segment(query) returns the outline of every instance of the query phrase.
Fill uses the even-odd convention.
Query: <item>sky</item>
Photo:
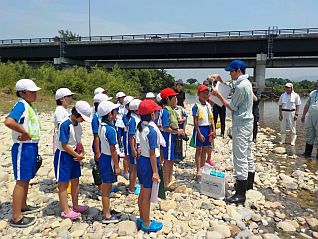
[[[90,1],[91,25],[92,36],[99,35],[158,33],[218,31],[266,29],[270,26],[277,26],[281,28],[301,28],[318,27],[318,0],[294,0],[290,1],[284,0],[246,0],[242,1],[232,0],[162,0],[158,1],[134,0],[118,0],[114,1],[98,0],[30,0],[25,1],[19,0],[0,0],[1,7],[0,22],[0,39],[51,37],[58,35],[58,30],[69,30],[82,36],[89,36],[88,12]],[[288,78],[292,80],[309,79],[318,79],[318,67],[312,68],[267,69],[265,77],[277,77]],[[167,70],[176,77],[184,79],[195,78],[201,81],[210,73],[220,73],[225,77],[229,76],[221,69],[185,69],[183,70]]]

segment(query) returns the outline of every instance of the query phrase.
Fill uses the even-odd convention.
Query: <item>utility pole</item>
[[[88,18],[89,21],[89,37],[91,41],[91,18],[90,14],[91,16],[90,12],[90,0],[89,0],[88,4],[89,4],[88,8],[89,6],[88,11],[89,9],[89,17],[88,15],[89,19]]]

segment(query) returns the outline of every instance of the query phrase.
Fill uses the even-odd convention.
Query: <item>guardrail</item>
[[[33,44],[50,43],[63,41],[70,42],[92,42],[120,40],[134,40],[167,39],[181,39],[198,38],[221,37],[244,36],[258,36],[281,35],[318,34],[318,28],[303,28],[301,29],[276,29],[274,31],[270,29],[266,30],[259,30],[237,31],[230,31],[208,32],[182,33],[153,34],[142,34],[120,35],[100,36],[80,37],[76,37],[65,39],[56,37],[52,38],[40,38],[18,39],[10,39],[0,40],[0,45],[23,44]]]

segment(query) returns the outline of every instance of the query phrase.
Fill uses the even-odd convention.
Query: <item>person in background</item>
[[[101,87],[99,87],[94,90],[94,95],[101,94],[107,94],[108,92],[108,90]]]
[[[122,118],[125,126],[124,130],[123,139],[124,156],[123,165],[123,177],[128,180],[129,180],[129,153],[128,151],[129,143],[128,128],[131,117],[132,112],[129,108],[130,101],[131,102],[134,98],[131,96],[126,96],[124,99],[124,104],[126,111]]]
[[[192,113],[194,125],[193,134],[194,139],[194,143],[196,147],[195,157],[196,165],[196,180],[200,179],[200,169],[207,163],[214,165],[211,158],[212,152],[211,154],[212,149],[211,144],[212,146],[212,139],[215,132],[215,127],[213,119],[212,109],[211,105],[207,102],[209,91],[208,87],[204,85],[198,85],[198,96],[199,100],[192,108]]]
[[[178,79],[176,82],[176,87],[175,91],[177,94],[177,105],[182,106],[184,109],[185,107],[185,101],[186,97],[185,96],[185,92],[183,90],[183,84],[184,84],[182,79]]]
[[[140,121],[140,118],[138,112],[138,108],[141,101],[141,100],[137,99],[133,99],[130,103],[129,105],[129,109],[131,112],[131,116],[128,127],[128,135],[129,141],[128,145],[129,161],[129,186],[128,193],[138,195],[140,191],[140,185],[136,184],[137,174],[137,163],[139,155],[139,139],[138,135],[137,126]]]
[[[93,136],[92,150],[93,150],[95,165],[96,163],[97,168],[99,168],[99,166],[98,161],[101,154],[100,149],[100,140],[98,135],[98,131],[100,123],[100,118],[97,111],[98,107],[98,106],[101,102],[105,100],[108,101],[112,99],[112,97],[108,97],[106,94],[102,93],[99,93],[94,96],[94,111],[93,118],[91,124]],[[100,194],[101,188],[99,184],[98,187],[99,190],[97,194]]]
[[[12,138],[14,143],[11,150],[12,156],[12,163],[14,175],[16,182],[13,192],[12,199],[12,217],[9,223],[11,227],[25,228],[35,224],[35,217],[25,217],[23,214],[39,211],[40,207],[31,206],[27,205],[27,197],[30,180],[36,176],[36,164],[38,153],[38,144],[40,137],[40,124],[38,116],[32,104],[37,98],[37,91],[41,89],[30,79],[22,79],[16,82],[16,94],[18,98],[18,101],[6,118],[4,123],[6,127],[12,130]]]
[[[173,168],[173,164],[176,159],[175,154],[175,137],[178,135],[184,135],[183,129],[179,129],[178,122],[178,114],[175,110],[177,103],[177,93],[173,89],[169,88],[164,88],[160,94],[162,99],[161,101],[164,106],[161,117],[162,126],[163,130],[163,136],[166,142],[166,146],[162,147],[162,151],[164,160],[163,168],[164,180],[165,187],[168,189],[170,188],[172,181]]]
[[[160,156],[159,145],[165,143],[160,131],[156,125],[153,121],[156,117],[156,112],[162,109],[153,100],[145,99],[139,105],[138,110],[142,121],[138,125],[138,129],[140,138],[141,154],[137,164],[138,178],[141,185],[141,191],[138,198],[138,205],[140,216],[141,217],[136,220],[137,228],[149,233],[150,232],[156,232],[162,229],[163,224],[154,220],[150,220],[150,202],[152,191],[153,183],[159,183],[160,179],[159,175],[160,165],[159,154]]]
[[[248,75],[246,72],[247,65],[242,60],[235,60],[230,63],[230,65],[224,70],[229,72],[234,84],[234,92],[230,103],[215,89],[213,89],[212,94],[218,97],[225,107],[229,109],[232,113],[232,137],[234,176],[236,179],[235,190],[235,194],[231,197],[224,199],[229,203],[234,203],[238,204],[246,202],[246,191],[253,188],[255,173],[254,157],[252,151],[253,123],[253,116],[252,112],[253,104],[253,95],[252,84],[248,79]],[[217,80],[224,83],[220,75],[213,75],[211,80]]]
[[[226,113],[226,108],[223,104],[223,106],[216,105],[218,104],[213,103],[213,114],[215,127],[217,125],[218,117],[220,118],[221,130],[221,136],[223,139],[225,135],[225,131]],[[218,81],[212,81],[213,87],[217,87],[216,86],[218,83]]]
[[[303,155],[303,156],[307,157],[311,157],[312,151],[314,146],[314,144],[317,149],[317,152],[316,159],[318,159],[318,88],[310,93],[309,97],[305,105],[302,116],[301,121],[303,123],[305,123],[306,137],[306,142],[305,151]],[[306,117],[307,114],[307,119]]]
[[[120,170],[118,160],[118,155],[119,149],[117,137],[118,137],[113,121],[116,119],[117,111],[119,104],[115,104],[109,101],[104,101],[99,104],[98,109],[98,114],[101,118],[101,122],[99,128],[98,134],[100,139],[101,145],[101,155],[99,159],[100,172],[102,181],[101,189],[102,191],[102,208],[103,216],[102,223],[107,224],[112,223],[116,223],[119,221],[117,217],[111,214],[110,205],[110,195],[112,188],[113,183],[117,182],[117,176],[120,175]]]
[[[285,88],[285,93],[284,93],[280,96],[279,103],[279,113],[280,127],[281,139],[280,144],[284,144],[285,143],[286,135],[286,128],[287,124],[290,129],[291,133],[291,145],[294,146],[297,137],[296,132],[296,122],[298,118],[299,109],[301,104],[301,102],[300,98],[298,94],[294,92],[292,83],[286,83]]]
[[[122,118],[125,113],[124,98],[126,97],[125,93],[121,92],[119,92],[116,94],[117,104],[119,104],[120,105],[118,109],[117,115],[115,121],[115,125],[117,129],[118,137],[119,142],[118,142],[120,149],[120,157],[124,157],[124,150],[122,144],[122,139],[124,132],[124,130],[125,126],[123,121]]]
[[[155,100],[156,97],[153,92],[149,92],[147,93],[145,98],[148,99]]]
[[[259,103],[261,98],[261,94],[258,92],[257,88],[257,84],[256,82],[252,82],[253,96],[253,108],[252,112],[254,117],[253,130],[253,142],[256,142],[258,130],[259,114]]]
[[[72,220],[79,218],[81,214],[87,211],[89,207],[80,205],[78,204],[79,184],[79,178],[81,175],[80,161],[82,161],[85,153],[81,142],[82,128],[81,123],[85,121],[90,123],[91,107],[86,101],[78,101],[72,109],[71,114],[66,120],[61,123],[58,134],[58,146],[54,156],[54,169],[56,180],[58,183],[58,193],[60,205],[62,211],[61,216],[64,218],[68,218]],[[67,193],[68,182],[71,181],[72,208],[71,210],[68,204]]]

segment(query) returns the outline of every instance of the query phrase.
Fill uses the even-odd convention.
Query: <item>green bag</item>
[[[192,135],[189,145],[191,147],[196,148],[196,146],[194,140],[194,136]]]
[[[164,180],[163,173],[163,169],[161,165],[160,166],[159,174],[160,178],[160,182],[159,187],[158,197],[165,200],[166,198],[165,189]]]

